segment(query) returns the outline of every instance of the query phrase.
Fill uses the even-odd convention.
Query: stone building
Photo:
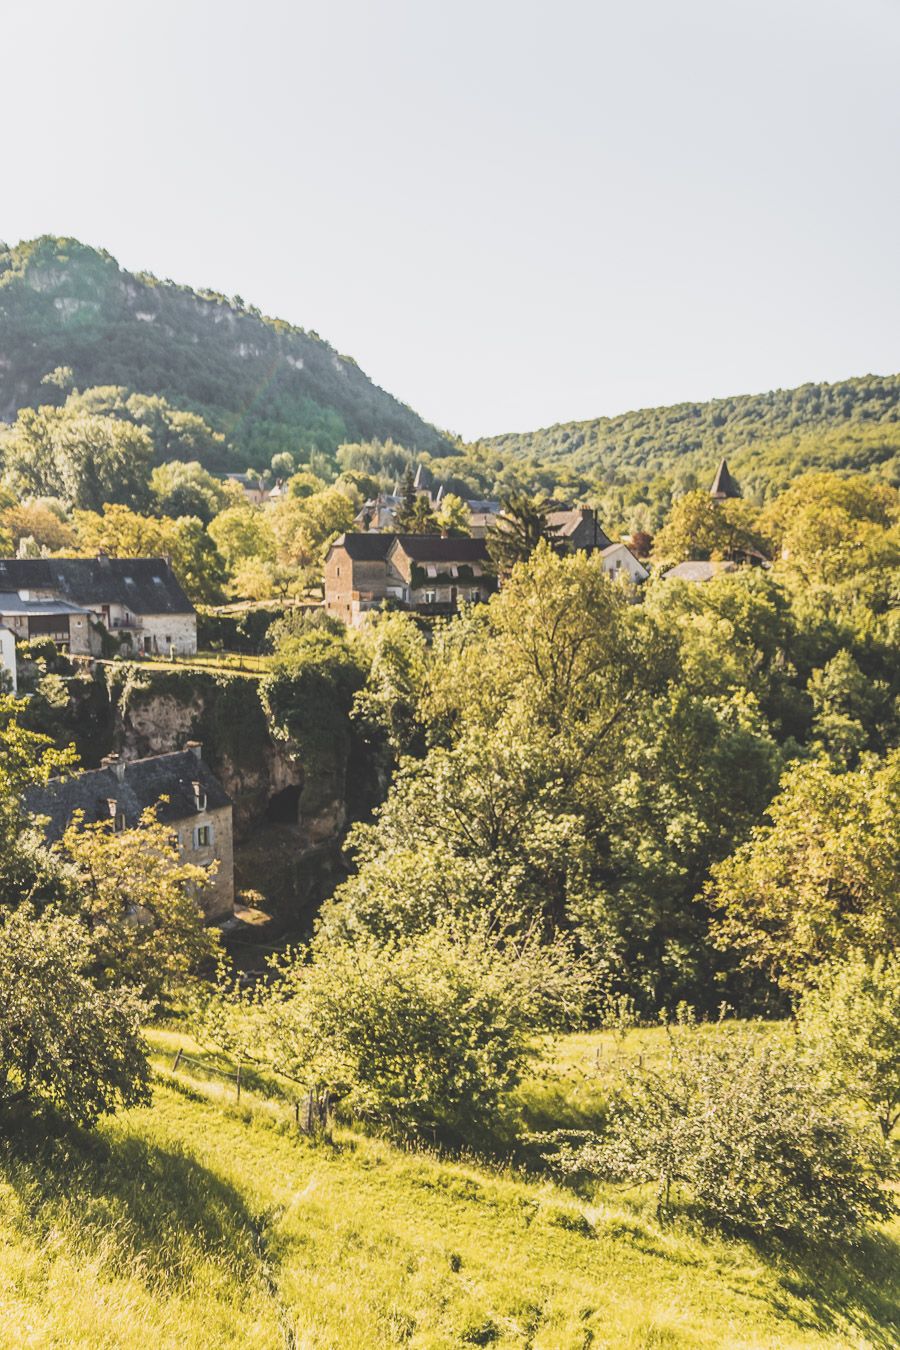
[[[603,550],[611,546],[612,542],[600,526],[594,510],[588,507],[573,507],[548,512],[547,519],[548,525],[554,528],[554,538],[565,551],[574,552],[593,552]]]
[[[26,791],[25,804],[33,815],[44,818],[43,829],[49,843],[60,839],[78,810],[86,822],[108,821],[115,831],[139,828],[141,815],[149,807],[157,807],[159,820],[169,826],[185,861],[209,870],[218,863],[202,901],[205,918],[218,920],[234,912],[234,876],[232,802],[201,756],[201,744],[190,741],[182,751],[129,761],[111,756],[99,769],[83,771]]]
[[[379,609],[387,601],[400,608],[431,615],[454,613],[460,604],[485,600],[496,588],[485,540],[468,537],[366,533],[343,534],[330,546],[325,563],[325,611],[349,624],[358,624],[367,612]]]
[[[75,655],[102,655],[104,629],[134,653],[192,655],[197,651],[196,613],[165,558],[112,558],[102,554],[95,558],[0,559],[0,622],[11,628],[17,638],[25,640],[50,636],[59,647]]]

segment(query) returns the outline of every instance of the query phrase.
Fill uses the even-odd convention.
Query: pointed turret
[[[715,500],[723,500],[731,498],[740,498],[742,494],[736,481],[729,471],[726,460],[723,458],[720,462],[712,485],[710,489],[710,496]]]

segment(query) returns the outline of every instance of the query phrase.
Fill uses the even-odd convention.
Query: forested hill
[[[565,465],[571,470],[612,484],[664,475],[708,477],[719,458],[724,454],[747,489],[772,490],[806,468],[822,468],[872,470],[900,482],[900,375],[868,376],[835,383],[806,384],[799,388],[635,411],[613,417],[561,424],[528,433],[509,433],[482,442],[504,455],[535,463]]]
[[[407,448],[435,452],[445,444],[438,431],[368,378],[351,357],[340,355],[317,334],[265,316],[241,300],[126,271],[107,253],[67,239],[46,236],[11,248],[0,244],[0,419],[10,421],[20,408],[63,401],[66,379],[78,389],[116,385],[146,395],[159,394],[177,407],[198,413],[227,439],[234,468],[267,465],[275,452],[303,447],[330,453],[343,441],[391,439]],[[69,368],[53,383],[41,382],[59,368]]]

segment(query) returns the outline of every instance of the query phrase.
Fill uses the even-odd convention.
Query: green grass
[[[250,1079],[237,1107],[233,1083],[188,1065],[170,1073],[175,1048],[197,1049],[174,1031],[152,1033],[159,1079],[153,1105],[109,1121],[93,1134],[31,1130],[0,1145],[0,1345],[45,1347],[292,1347],[309,1350],[406,1346],[426,1350],[483,1345],[550,1350],[656,1347],[884,1347],[900,1345],[900,1226],[875,1237],[848,1260],[819,1258],[809,1264],[763,1255],[747,1244],[705,1234],[685,1223],[662,1229],[641,1200],[599,1190],[589,1203],[551,1183],[473,1161],[451,1161],[339,1129],[333,1145],[308,1143],[295,1134],[290,1100],[268,1096],[274,1085]],[[596,1070],[596,1037],[574,1037],[521,1094],[524,1112],[537,1119],[568,1100],[586,1118],[602,1108],[602,1070]],[[652,1053],[656,1033],[633,1033],[624,1050]],[[614,1052],[612,1038],[603,1038],[601,1058]]]

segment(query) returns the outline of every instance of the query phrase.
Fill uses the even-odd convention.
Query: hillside
[[[330,452],[342,441],[389,438],[409,448],[435,452],[444,444],[441,435],[404,404],[372,383],[351,357],[340,355],[317,334],[265,316],[240,300],[124,271],[110,254],[67,239],[44,237],[10,248],[0,244],[0,419],[11,421],[19,408],[62,401],[61,389],[41,382],[58,367],[70,367],[76,388],[117,385],[146,394],[160,394],[179,407],[202,414],[233,446],[233,466],[267,465],[274,452],[302,447]]]
[[[768,1257],[743,1242],[702,1234],[687,1224],[660,1228],[647,1201],[612,1191],[587,1200],[544,1181],[470,1161],[453,1162],[340,1129],[333,1145],[310,1145],[295,1134],[289,1102],[267,1100],[252,1088],[236,1107],[233,1088],[186,1062],[172,1075],[173,1049],[191,1043],[172,1033],[154,1032],[159,1079],[153,1107],[124,1113],[92,1136],[51,1132],[26,1144],[7,1137],[0,1150],[0,1276],[4,1287],[2,1345],[189,1349],[226,1346],[326,1350],[404,1346],[427,1350],[479,1345],[532,1350],[635,1350],[650,1346],[682,1350],[786,1350],[897,1345],[897,1247],[886,1234],[841,1259]],[[571,1093],[593,1073],[594,1046],[581,1037],[570,1040],[564,1062],[546,1067],[543,1089]]]
[[[615,485],[661,475],[695,475],[704,483],[718,459],[724,454],[747,490],[764,490],[783,485],[796,473],[812,468],[875,470],[891,481],[900,481],[900,375],[855,377],[835,384],[809,384],[793,389],[639,410],[612,417],[560,424],[528,433],[508,433],[482,442],[502,455],[533,463],[559,466]]]

